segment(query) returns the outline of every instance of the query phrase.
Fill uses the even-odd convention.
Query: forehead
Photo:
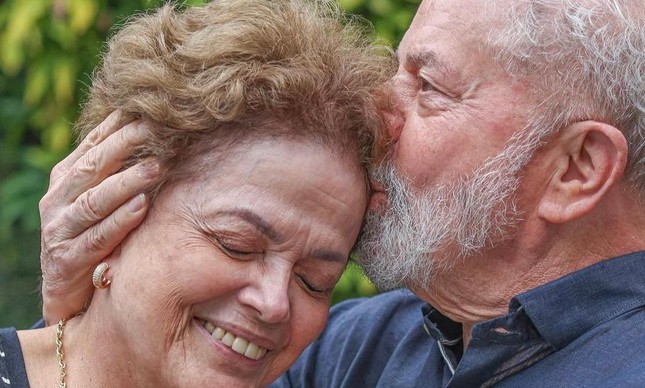
[[[481,46],[493,28],[503,22],[501,11],[508,0],[424,0],[421,4],[405,37],[402,42],[401,48],[405,50],[414,50],[424,43],[449,44],[454,51],[467,48],[472,50],[474,46]]]
[[[327,146],[308,141],[292,140],[283,138],[242,141],[217,155],[204,154],[196,156],[190,165],[201,167],[192,170],[193,174],[188,180],[193,182],[199,180],[199,184],[188,184],[192,195],[202,195],[200,188],[210,182],[216,182],[224,192],[246,186],[253,186],[259,189],[276,190],[294,195],[311,190],[320,190],[327,191],[331,186],[338,185],[356,186],[363,173],[357,160],[351,156],[338,154],[330,150]],[[330,168],[320,168],[324,165]]]
[[[254,216],[253,224],[269,231],[265,224],[271,224],[270,230],[280,233],[281,237],[274,240],[285,240],[285,235],[296,229],[304,229],[304,225],[325,233],[348,234],[360,224],[366,203],[367,189],[363,172],[351,157],[341,157],[320,145],[295,141],[274,139],[251,142],[234,148],[218,161],[210,160],[206,155],[190,175],[168,187],[160,194],[161,209],[175,208],[186,217],[210,220],[233,211],[242,219]],[[259,217],[263,222],[256,222]]]
[[[488,43],[489,37],[496,33],[504,21],[504,5],[507,0],[424,0],[421,5],[409,29],[401,42],[397,54],[401,66],[414,75],[422,68],[432,72],[438,80],[445,79],[450,84],[460,84],[462,89],[470,90],[484,83],[488,83],[504,78],[505,73],[496,61]]]

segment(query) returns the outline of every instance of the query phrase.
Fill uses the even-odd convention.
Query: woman
[[[266,385],[280,375],[321,331],[326,321],[332,289],[340,276],[359,231],[367,200],[365,168],[381,126],[373,91],[390,76],[390,57],[376,54],[375,49],[354,27],[342,27],[339,11],[325,3],[302,0],[221,0],[180,13],[167,6],[155,13],[131,20],[111,41],[91,89],[79,123],[82,136],[98,126],[89,143],[106,136],[101,121],[121,124],[137,119],[130,129],[141,144],[124,164],[129,165],[151,158],[158,161],[161,177],[150,191],[152,204],[145,220],[95,271],[92,280],[96,290],[84,313],[45,329],[18,332],[20,347],[11,346],[13,332],[4,330],[0,337],[3,348],[0,365],[11,365],[12,376],[2,376],[15,382],[26,376],[32,387],[50,386],[56,382],[74,387],[99,386],[218,386],[245,387]],[[82,156],[74,161],[73,170],[93,169]]]

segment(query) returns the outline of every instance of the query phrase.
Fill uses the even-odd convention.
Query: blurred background
[[[74,144],[73,126],[93,69],[106,39],[117,25],[130,15],[163,4],[160,0],[0,0],[0,327],[14,326],[20,329],[28,327],[40,317],[39,278],[39,224],[38,201],[47,189],[50,169],[69,152]],[[409,24],[420,0],[338,0],[342,7],[349,12],[361,15],[374,24],[376,33],[395,47]],[[336,288],[334,302],[351,297],[375,294],[376,290],[363,276],[359,268],[351,264]],[[203,4],[203,0],[182,1],[187,4]]]

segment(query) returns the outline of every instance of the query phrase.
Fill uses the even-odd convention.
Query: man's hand
[[[159,175],[158,165],[150,161],[142,162],[122,171],[123,164],[131,154],[133,149],[144,141],[146,130],[141,121],[132,122],[119,129],[120,115],[118,111],[108,116],[105,121],[95,128],[69,156],[55,166],[51,172],[49,189],[39,204],[41,219],[41,252],[43,312],[46,321],[50,324],[81,310],[92,294],[91,274],[97,264],[112,252],[132,230],[142,222],[149,204],[143,192],[153,184]]]

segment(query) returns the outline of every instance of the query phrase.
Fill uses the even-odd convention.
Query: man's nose
[[[396,143],[399,139],[405,123],[404,104],[404,99],[398,87],[397,77],[395,77],[381,89],[381,95],[382,111],[389,139],[392,143]]]
[[[392,110],[384,113],[384,116],[389,136],[392,142],[395,143],[399,140],[403,128],[405,123],[405,120],[402,113],[397,109]]]

